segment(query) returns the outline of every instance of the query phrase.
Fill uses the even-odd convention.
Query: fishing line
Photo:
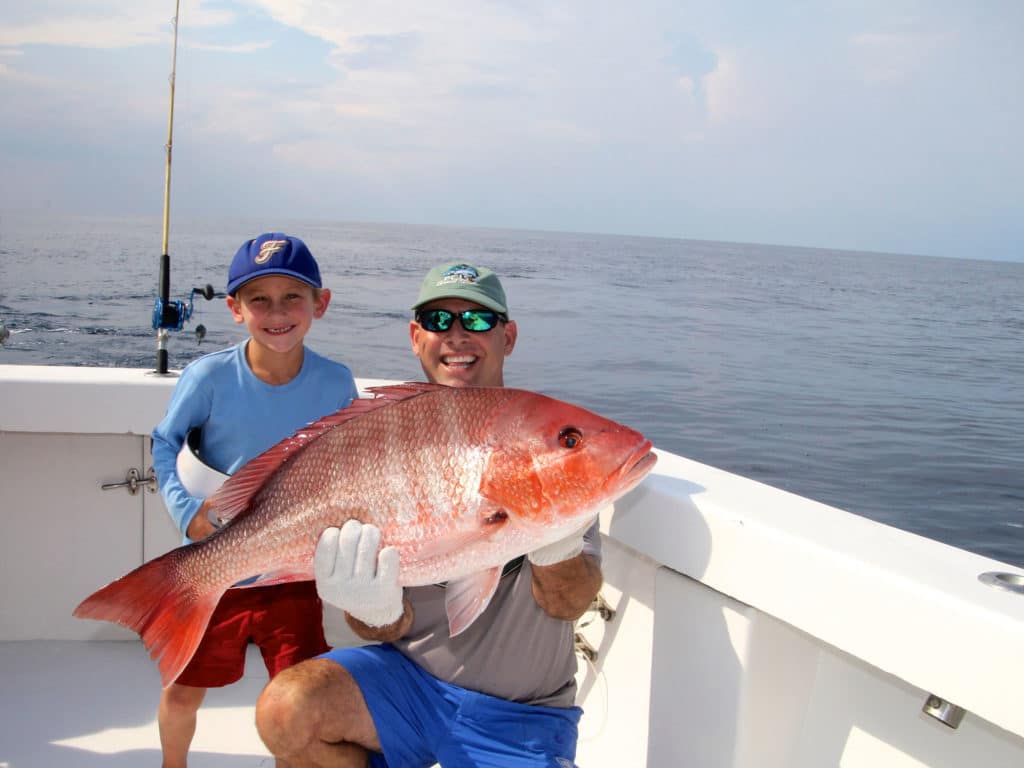
[[[599,714],[600,720],[594,733],[585,735],[580,733],[578,737],[579,741],[589,742],[598,740],[604,733],[608,723],[609,695],[607,678],[603,671],[598,669],[593,661],[587,656],[583,654],[576,654],[585,661],[594,677],[595,681],[600,684],[600,693],[601,705]],[[588,705],[587,713],[591,712]]]
[[[589,742],[599,739],[604,733],[608,724],[609,696],[607,677],[603,671],[598,669],[590,654],[577,647],[576,655],[585,662],[600,688],[600,700],[599,723],[594,733],[586,735],[578,734],[578,741]],[[574,634],[577,638],[583,636],[578,632],[593,623],[602,614],[593,602],[585,613],[577,621],[574,628]],[[595,695],[592,687],[591,698]],[[591,711],[588,705],[587,714]]]

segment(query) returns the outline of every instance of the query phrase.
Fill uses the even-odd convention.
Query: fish
[[[577,406],[533,391],[500,387],[458,387],[413,382],[370,388],[371,395],[304,427],[243,466],[210,498],[213,511],[226,525],[203,540],[169,551],[94,592],[74,609],[74,616],[120,623],[138,633],[157,666],[165,687],[175,680],[193,656],[220,596],[230,587],[258,575],[254,586],[313,579],[313,554],[322,531],[352,519],[376,525],[382,531],[382,544],[399,549],[399,584],[417,586],[447,582],[446,605],[450,633],[457,636],[485,610],[497,587],[503,566],[515,558],[581,530],[609,504],[641,482],[657,462],[651,441],[636,431]]]

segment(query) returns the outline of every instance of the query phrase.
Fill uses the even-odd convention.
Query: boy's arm
[[[183,372],[169,404],[165,417],[152,431],[152,445],[153,465],[165,506],[178,529],[190,539],[197,540],[190,532],[190,525],[200,517],[198,513],[204,500],[193,496],[184,487],[177,473],[177,457],[192,426],[205,422],[208,406],[190,378]],[[202,534],[202,526],[199,522],[192,533]]]
[[[179,443],[175,449],[175,440],[161,432],[162,423],[153,432],[152,441],[153,464],[161,493],[168,511],[177,528],[186,536],[190,524],[197,515],[203,501],[188,494],[177,475],[176,464],[177,451],[181,449]]]

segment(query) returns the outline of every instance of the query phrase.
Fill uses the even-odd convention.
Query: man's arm
[[[535,600],[548,615],[558,619],[574,621],[583,615],[598,592],[603,582],[599,557],[590,552],[599,552],[599,536],[598,525],[596,519],[583,526],[573,534],[529,553],[527,557],[532,569],[532,591]],[[594,542],[585,550],[587,540]]]
[[[532,576],[532,589],[535,600],[546,613],[555,618],[573,622],[583,615],[600,589],[603,580],[598,558],[585,554],[581,554],[567,560],[547,566],[541,566],[531,562]]]
[[[403,596],[403,612],[400,618],[392,624],[381,626],[373,626],[365,623],[346,611],[344,615],[347,624],[358,637],[369,642],[393,642],[406,634],[412,627],[414,615],[413,609],[409,600]]]

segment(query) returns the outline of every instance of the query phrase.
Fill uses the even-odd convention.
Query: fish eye
[[[582,431],[575,427],[571,426],[567,426],[560,431],[558,439],[559,443],[562,447],[572,449],[577,447],[582,443],[583,439]]]

